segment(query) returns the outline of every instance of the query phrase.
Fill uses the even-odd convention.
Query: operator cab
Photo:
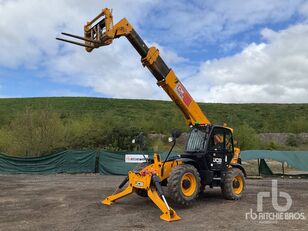
[[[202,180],[207,182],[207,184],[211,184],[213,178],[221,178],[221,171],[226,170],[233,157],[234,153],[234,148],[232,131],[229,128],[220,126],[212,125],[196,125],[192,127],[187,140],[184,153],[181,157],[187,159],[187,160],[191,159],[196,168],[198,169]]]

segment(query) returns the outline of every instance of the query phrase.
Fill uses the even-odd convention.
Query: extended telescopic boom
[[[187,125],[203,124],[202,125],[210,124],[210,122],[204,114],[198,105],[190,95],[182,83],[177,77],[172,69],[168,67],[159,54],[159,50],[153,46],[149,48],[133,28],[131,24],[124,18],[114,25],[111,11],[105,7],[102,12],[91,21],[84,26],[84,37],[73,35],[66,33],[61,34],[78,39],[83,40],[85,43],[81,43],[60,38],[56,39],[63,41],[68,42],[85,47],[86,51],[90,52],[94,49],[103,46],[110,45],[114,39],[124,36],[126,37],[139,54],[141,58],[142,65],[148,68],[157,80],[157,85],[162,87],[169,96],[181,110],[185,118]]]

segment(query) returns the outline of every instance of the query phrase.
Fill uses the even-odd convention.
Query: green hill
[[[57,149],[83,147],[118,148],[131,148],[124,144],[137,132],[142,130],[147,133],[159,133],[168,134],[172,128],[176,127],[185,131],[187,128],[180,112],[173,102],[149,100],[109,99],[101,98],[72,97],[54,97],[50,98],[26,98],[0,99],[0,151],[15,153],[25,152],[34,153],[50,152]],[[229,126],[239,130],[244,126],[248,132],[254,133],[271,132],[297,133],[308,132],[308,104],[216,104],[200,103],[202,110],[213,123],[221,124],[226,121]],[[18,146],[32,146],[27,148],[8,148],[13,145]],[[34,143],[39,144],[37,148],[32,147]],[[49,145],[49,148],[42,148]]]
[[[27,109],[34,111],[43,110],[50,110],[60,113],[62,118],[80,118],[86,114],[100,117],[107,114],[123,121],[127,121],[132,122],[140,120],[146,120],[152,123],[153,121],[166,124],[170,122],[185,129],[185,124],[179,109],[175,106],[173,102],[150,100],[109,99],[103,98],[71,97],[52,97],[50,98],[24,98],[0,99],[0,126],[5,125],[17,115]],[[259,132],[308,132],[307,125],[301,129],[291,126],[298,121],[308,121],[308,104],[224,104],[200,103],[201,108],[210,120],[214,123],[220,124],[226,121],[230,126],[235,127],[245,123]],[[168,125],[163,132],[169,132]],[[153,131],[161,132],[161,129],[156,130],[154,126]]]

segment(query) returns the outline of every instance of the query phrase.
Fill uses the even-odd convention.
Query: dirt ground
[[[140,197],[134,194],[127,197],[110,206],[101,205],[100,200],[112,193],[124,177],[110,176],[104,176],[92,174],[81,174],[75,175],[60,174],[56,175],[0,175],[0,231],[15,230],[118,230],[241,230],[308,230],[308,179],[278,179],[278,192],[286,192],[292,197],[292,207],[286,212],[295,214],[292,220],[275,220],[265,223],[261,220],[254,220],[248,216],[246,220],[246,215],[252,208],[253,214],[257,210],[257,193],[263,191],[271,191],[272,179],[248,179],[244,197],[239,201],[229,201],[223,199],[219,189],[207,189],[205,194],[201,196],[193,206],[185,209],[176,207],[170,202],[172,206],[182,218],[182,220],[170,223],[159,220],[160,212],[149,199]],[[265,198],[263,204],[263,212],[276,212],[273,207],[271,198]],[[303,213],[307,220],[298,220],[298,213]],[[286,204],[286,200],[279,198],[278,203],[282,206]]]

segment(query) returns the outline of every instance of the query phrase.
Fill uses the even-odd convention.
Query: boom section
[[[87,52],[91,52],[96,48],[103,46],[110,45],[113,41],[115,39],[123,36],[127,38],[133,47],[134,47],[141,57],[141,62],[143,66],[148,68],[157,81],[157,85],[163,88],[168,95],[175,103],[179,108],[183,114],[187,125],[204,124],[210,124],[210,122],[204,114],[199,106],[191,96],[179,79],[177,77],[172,69],[167,66],[167,65],[161,57],[157,48],[153,47],[149,48],[143,40],[134,29],[127,19],[124,18],[114,25],[111,11],[106,7],[102,12],[91,21],[84,26],[84,37],[63,33],[61,34],[85,41],[82,43],[71,41],[66,39],[56,38],[60,40],[82,46],[84,46]]]

